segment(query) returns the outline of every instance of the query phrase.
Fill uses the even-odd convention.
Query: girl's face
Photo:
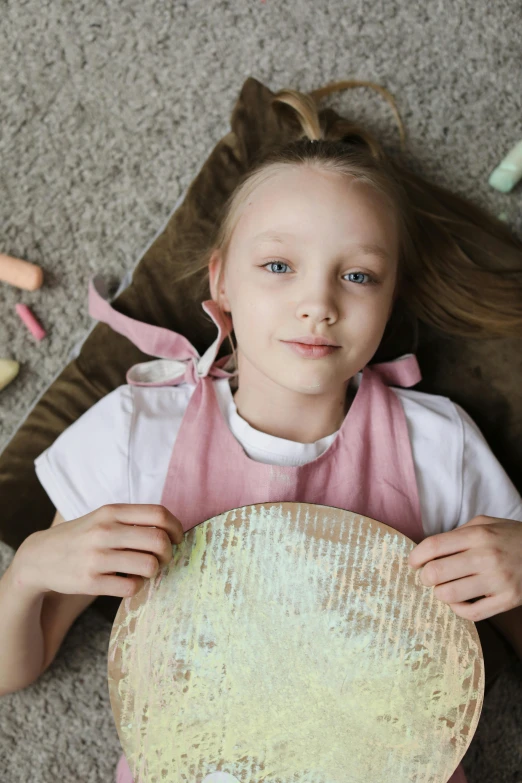
[[[239,376],[268,380],[295,392],[314,394],[332,393],[359,371],[371,360],[379,344],[392,309],[398,259],[398,238],[395,217],[383,197],[367,185],[334,173],[301,167],[289,167],[258,186],[246,204],[232,236],[224,276],[217,292],[216,283],[222,259],[216,250],[209,265],[211,295],[231,315],[237,342]],[[309,336],[331,339],[338,348],[322,358],[303,357],[284,341]]]

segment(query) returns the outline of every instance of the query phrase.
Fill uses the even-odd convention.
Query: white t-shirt
[[[36,473],[54,505],[66,521],[77,518],[107,503],[146,503],[159,504],[174,443],[190,398],[195,388],[193,384],[182,383],[176,386],[156,387],[120,386],[99,401],[59,436],[53,444],[35,460]],[[446,397],[392,387],[404,409],[411,443],[419,494],[423,528],[426,536],[450,530],[465,523],[479,514],[522,521],[522,498],[490,449],[477,426],[462,408]],[[265,463],[281,465],[302,465],[314,459],[326,450],[338,433],[333,433],[313,443],[298,443],[264,433],[252,427],[238,414],[229,381],[225,378],[214,380],[219,405],[231,431],[250,458]],[[359,385],[361,376],[360,372],[353,379],[354,387]]]

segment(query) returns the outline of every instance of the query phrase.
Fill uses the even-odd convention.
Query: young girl
[[[446,597],[458,609],[471,599],[501,593],[500,580],[493,584],[469,556],[491,539],[476,532],[497,527],[505,558],[519,558],[522,539],[522,499],[469,416],[449,398],[410,390],[421,376],[413,354],[370,366],[395,307],[406,305],[430,323],[467,334],[479,331],[488,316],[504,334],[521,327],[520,305],[492,315],[495,292],[504,291],[499,274],[484,272],[478,279],[466,254],[448,254],[426,245],[414,210],[394,167],[371,137],[363,132],[323,139],[315,102],[308,96],[286,89],[274,97],[295,110],[306,136],[263,157],[244,177],[228,201],[211,251],[191,273],[208,270],[203,308],[216,324],[219,335],[202,358],[183,336],[137,322],[111,309],[96,284],[91,286],[91,312],[159,359],[132,367],[124,384],[92,407],[36,460],[36,472],[58,511],[50,529],[32,534],[20,547],[0,583],[0,610],[6,630],[0,669],[0,689],[4,693],[26,687],[48,668],[73,621],[98,595],[131,596],[172,557],[172,548],[191,527],[228,509],[269,501],[301,501],[341,507],[380,520],[418,541],[468,524],[468,550],[452,558],[452,576],[461,591]],[[214,361],[221,344],[233,327],[232,355]],[[121,780],[132,779],[123,757],[117,770]],[[450,781],[466,781],[460,765]],[[513,601],[495,612],[517,607]],[[506,565],[498,562],[494,576]]]

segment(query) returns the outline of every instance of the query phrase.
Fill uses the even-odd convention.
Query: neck
[[[277,384],[250,366],[250,370],[246,368],[230,382],[238,414],[252,427],[269,435],[300,443],[312,443],[336,432],[342,424],[355,396],[355,390],[352,384],[347,382],[335,392],[322,395],[315,395],[300,393]]]

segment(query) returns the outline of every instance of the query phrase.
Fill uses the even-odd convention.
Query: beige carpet
[[[0,72],[1,250],[43,265],[46,273],[45,288],[30,294],[0,284],[0,356],[16,358],[23,364],[19,378],[0,394],[0,449],[4,446],[90,326],[87,310],[87,283],[91,275],[102,270],[121,279],[160,230],[216,142],[228,131],[230,112],[246,76],[255,76],[274,90],[287,86],[307,90],[338,79],[357,78],[380,82],[394,93],[409,135],[411,165],[430,178],[503,215],[522,237],[522,186],[507,196],[492,190],[487,182],[489,174],[522,134],[521,0],[416,2],[405,0],[309,2],[196,0],[69,3],[61,0],[0,0],[1,65]],[[33,687],[0,699],[0,783],[111,782],[120,749],[110,710],[106,678],[106,659],[110,625],[90,608],[74,625],[51,669]],[[498,681],[486,700],[477,733],[463,762],[471,783],[522,783],[522,668],[517,666]],[[373,92],[358,89],[332,98],[329,105],[357,115],[394,146],[399,138],[389,107]],[[13,308],[18,300],[29,304],[49,332],[46,340],[37,344],[20,324]],[[2,573],[13,553],[1,545]]]

